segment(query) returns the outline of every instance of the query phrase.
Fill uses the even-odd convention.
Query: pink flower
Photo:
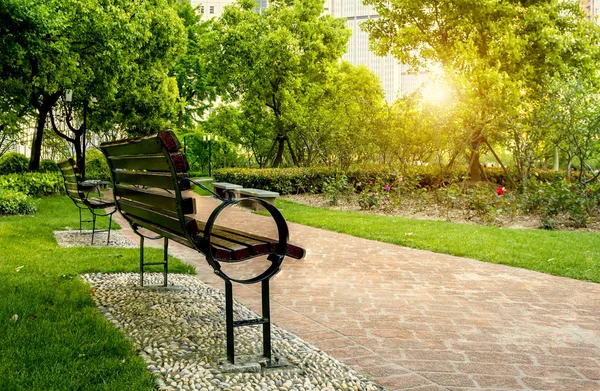
[[[403,182],[403,178],[399,178],[399,183],[402,183]]]
[[[391,188],[387,183],[385,186],[385,190],[388,191],[392,190],[391,189]]]
[[[496,189],[496,194],[499,196],[503,195],[506,189],[504,187],[500,187]]]
[[[375,180],[371,180],[370,183],[371,184],[375,184]]]
[[[381,204],[383,205],[387,205],[387,201],[384,200],[384,202],[383,200]]]

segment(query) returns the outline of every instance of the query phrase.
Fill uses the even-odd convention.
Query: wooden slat
[[[70,182],[65,181],[64,183],[66,188],[71,190],[78,191],[79,191],[79,186],[76,184],[78,183]]]
[[[120,210],[128,216],[134,216],[145,220],[152,223],[152,224],[162,226],[171,231],[181,235],[185,235],[178,218],[171,215],[163,214],[130,201],[124,200],[119,200],[118,202]],[[197,233],[199,229],[195,220],[191,218],[186,218],[185,227],[192,236]]]
[[[150,205],[154,208],[176,211],[177,209],[177,202],[174,195],[163,191],[159,192],[146,190],[130,186],[116,185],[114,190],[115,195],[138,202]],[[184,214],[196,214],[196,206],[195,199],[191,197],[182,197],[182,206]]]
[[[83,201],[85,197],[85,195],[79,191],[67,189],[67,195],[72,198]]]
[[[166,156],[161,154],[162,155],[140,156],[134,156],[110,157],[112,167],[116,169],[135,170],[160,171],[170,173],[170,168],[171,164],[169,160]],[[184,156],[180,153],[174,153],[170,155],[176,172],[185,172],[189,170],[189,166]]]
[[[158,132],[158,135],[126,139],[113,142],[102,143],[100,147],[107,155],[112,157],[117,156],[132,155],[154,155],[162,153],[163,149],[163,145],[170,152],[176,152],[181,146],[173,132],[169,131]]]
[[[258,235],[242,231],[237,230],[232,228],[221,226],[214,226],[221,231],[230,234],[237,235],[238,239],[242,241],[248,240],[250,244],[252,240],[259,242],[268,243],[268,248],[265,250],[263,246],[258,250],[264,253],[274,252],[277,250],[278,240],[271,238]],[[298,259],[302,259],[305,254],[305,250],[288,242],[286,252],[285,254],[293,258]]]
[[[169,189],[173,190],[175,188],[173,179],[170,174],[165,174],[149,173],[125,171],[114,171],[116,183],[127,184],[152,187],[156,187],[164,189]],[[190,177],[187,173],[178,175],[178,180],[180,179]],[[189,185],[184,186],[180,186],[180,190],[188,190]]]
[[[71,164],[70,160],[65,160],[63,161],[57,163],[57,164],[61,169],[65,169],[72,168],[72,164]]]
[[[186,237],[178,233],[169,231],[163,227],[153,224],[150,222],[140,218],[131,215],[127,216],[132,222],[153,232],[161,236],[166,237],[177,242],[189,247],[193,248],[189,242]]]

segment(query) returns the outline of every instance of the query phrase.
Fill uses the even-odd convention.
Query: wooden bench
[[[271,355],[269,279],[278,272],[285,256],[302,259],[306,252],[301,248],[288,243],[289,232],[286,222],[277,208],[262,199],[253,199],[266,208],[277,225],[278,239],[270,238],[216,225],[217,216],[226,208],[236,204],[241,200],[221,198],[201,183],[191,180],[187,172],[189,168],[186,158],[180,151],[181,145],[172,131],[162,131],[156,135],[129,139],[101,144],[101,149],[108,161],[113,181],[113,191],[117,208],[140,238],[140,286],[144,283],[144,267],[152,263],[144,263],[144,238],[156,239],[164,238],[164,261],[157,263],[164,265],[163,285],[167,286],[168,262],[168,239],[174,240],[203,254],[215,273],[225,281],[226,311],[227,359],[232,365],[235,361],[234,348],[234,327],[263,324],[263,352],[269,366],[274,366]],[[262,283],[262,317],[257,319],[233,321],[233,305],[232,282],[244,284]],[[265,255],[270,263],[267,269],[258,275],[247,279],[237,279],[229,277],[221,268],[221,263],[238,262]],[[193,183],[211,192],[221,201],[206,221],[195,220],[194,215],[196,211],[195,199],[186,193]],[[142,229],[148,230],[159,236],[149,238]]]
[[[114,202],[102,198],[102,194],[101,189],[105,189],[108,182],[100,181],[83,181],[80,175],[80,171],[74,159],[69,159],[58,163],[63,176],[66,193],[78,208],[80,224],[79,229],[81,233],[82,229],[82,222],[93,222],[91,243],[93,246],[95,233],[108,231],[107,240],[107,245],[109,244],[112,219],[112,215],[116,211]],[[109,216],[109,226],[108,230],[96,230],[96,216]],[[92,216],[92,220],[82,220],[82,210],[90,210]],[[107,213],[106,208],[114,208]]]
[[[225,182],[214,182],[210,185],[214,188],[215,193],[222,198],[239,198],[238,190],[243,188],[243,186],[229,183]]]
[[[262,209],[262,205],[251,201],[245,201],[244,198],[257,198],[262,199],[269,203],[274,205],[276,199],[279,195],[279,193],[265,190],[261,189],[247,188],[243,188],[238,190],[237,191],[242,201],[240,205],[254,210],[258,209]]]

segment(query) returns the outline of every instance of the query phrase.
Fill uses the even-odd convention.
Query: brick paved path
[[[272,280],[272,319],[278,325],[293,332],[391,390],[600,390],[600,285],[499,265],[376,242],[290,223],[291,241],[307,249],[306,259],[299,261],[286,259],[281,272]],[[236,227],[259,233],[274,228],[269,218],[228,207],[227,214],[216,223],[227,225],[236,220]],[[175,243],[170,246],[171,254],[195,266],[200,279],[222,291],[223,283],[211,270],[201,255]],[[235,299],[260,312],[260,287],[234,285]],[[136,238],[119,215],[118,219],[126,234]],[[199,205],[211,206],[214,200],[203,198]],[[199,211],[200,219],[208,214],[209,207]]]

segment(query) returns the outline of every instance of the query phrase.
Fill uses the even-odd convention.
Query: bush
[[[107,163],[105,156],[98,150],[90,150],[86,152],[85,175],[85,180],[99,180],[110,181],[111,179],[110,170]]]
[[[49,159],[42,159],[40,163],[39,171],[42,172],[59,172],[60,168],[57,163],[53,160]]]
[[[22,173],[28,171],[29,159],[24,155],[19,153],[13,152],[8,152],[1,156],[0,157],[0,174],[2,175],[16,173]]]
[[[13,174],[0,176],[0,188],[21,192],[34,197],[38,197],[56,194],[64,194],[64,182],[61,173],[57,172],[40,173],[38,172],[27,172],[29,173]]]
[[[12,190],[0,188],[0,214],[12,215],[13,214],[31,214],[35,213],[37,209],[35,203],[36,202],[24,193]]]

